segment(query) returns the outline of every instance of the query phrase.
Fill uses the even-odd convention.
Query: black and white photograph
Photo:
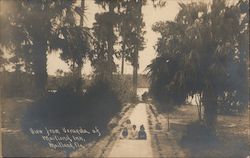
[[[249,48],[249,0],[0,0],[0,157],[32,157],[65,158],[69,157],[84,158],[235,158],[250,158],[250,124],[249,83],[250,79]]]

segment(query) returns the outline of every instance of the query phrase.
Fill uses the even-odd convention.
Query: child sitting
[[[138,131],[136,129],[136,125],[133,125],[131,132],[130,140],[131,139],[137,139],[138,137]]]
[[[128,130],[127,127],[125,127],[122,132],[120,138],[121,139],[127,138],[128,134]]]
[[[140,126],[140,131],[138,133],[138,139],[143,140],[143,139],[147,139],[147,135],[145,131],[145,129],[143,125]]]

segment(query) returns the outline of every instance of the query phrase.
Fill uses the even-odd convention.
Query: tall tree
[[[115,43],[116,45],[117,40],[117,36],[115,32],[117,27],[117,24],[120,19],[119,20],[118,14],[116,10],[119,9],[120,4],[118,0],[113,1],[105,0],[96,0],[95,2],[99,5],[103,7],[103,9],[107,11],[102,13],[97,13],[95,16],[96,22],[93,24],[94,36],[96,39],[96,41],[94,45],[95,49],[90,57],[92,64],[95,68],[97,74],[99,74],[105,78],[109,78],[112,77],[112,73],[117,71],[116,70],[116,65],[114,61],[114,57],[117,53],[117,52],[114,48]]]
[[[120,15],[122,20],[120,24],[120,35],[122,38],[121,44],[122,46],[121,52],[122,60],[122,67],[121,72],[123,72],[124,65],[124,61],[125,59],[130,62],[133,67],[133,91],[136,96],[137,86],[138,67],[139,69],[138,57],[139,51],[143,50],[144,48],[144,37],[145,32],[143,29],[145,25],[144,21],[143,23],[142,7],[147,2],[144,0],[127,0],[122,3],[123,10]]]
[[[146,4],[146,0],[126,0],[122,1],[114,0],[116,1],[102,0],[96,0],[97,4],[102,6],[106,10],[108,10],[108,12],[100,14],[96,14],[96,21],[98,21],[94,24],[95,36],[97,37],[96,50],[96,54],[100,55],[93,55],[92,60],[96,68],[101,70],[102,72],[107,71],[112,72],[116,71],[115,63],[113,61],[113,54],[117,57],[122,59],[121,73],[124,74],[124,64],[125,60],[130,62],[133,67],[133,84],[135,96],[137,89],[137,80],[139,64],[138,61],[139,51],[143,50],[144,42],[144,37],[145,32],[143,29],[145,25],[143,21],[142,7]],[[152,0],[154,6],[164,6],[166,2],[165,0]],[[117,43],[118,39],[118,33],[121,38],[121,42],[119,44],[122,46],[120,51],[115,50],[113,46]],[[119,33],[114,32],[114,30],[118,29]],[[105,43],[100,41],[110,41]],[[106,62],[101,63],[100,61],[106,61]],[[118,24],[120,26],[115,26]],[[104,55],[106,53],[109,55]]]
[[[2,26],[5,38],[1,42],[2,45],[10,49],[14,52],[16,57],[24,60],[26,68],[31,68],[35,78],[37,91],[40,96],[46,92],[47,78],[47,53],[54,49],[60,49],[63,51],[61,55],[62,58],[67,61],[72,61],[72,66],[75,71],[78,75],[76,83],[77,91],[81,91],[81,71],[83,64],[83,59],[89,49],[89,38],[90,36],[87,28],[83,28],[83,26],[77,26],[77,21],[74,14],[80,10],[82,24],[83,18],[83,6],[79,7],[75,5],[76,1],[40,0],[42,1],[28,0],[21,1],[3,1],[5,6],[14,9],[11,11],[7,11],[1,14],[1,19],[5,20],[7,26]]]
[[[36,88],[39,95],[43,95],[46,91],[47,79],[47,53],[50,48],[50,40],[52,37],[59,18],[64,15],[64,10],[72,7],[75,1],[68,1],[46,0],[37,1],[35,0],[27,0],[17,1],[12,0],[8,1],[1,1],[2,5],[9,9],[4,12],[1,16],[1,20],[3,19],[6,23],[3,25],[1,25],[1,36],[5,36],[3,40],[1,40],[1,44],[5,46],[10,49],[14,50],[14,52],[24,52],[32,57],[31,58],[32,68],[34,75],[36,83]],[[4,25],[8,25],[7,27],[3,27]]]
[[[133,91],[136,96],[137,94],[137,89],[138,79],[138,75],[139,61],[138,63],[139,51],[141,47],[142,43],[141,37],[142,39],[141,32],[143,26],[142,17],[142,10],[143,0],[138,0],[136,10],[137,10],[137,14],[136,14],[138,21],[137,19],[136,27],[135,31],[137,39],[135,45],[133,57],[132,63],[133,69]]]
[[[82,72],[83,63],[80,63],[78,66],[77,70],[76,74],[77,73],[76,89],[77,92],[80,93],[82,92],[83,80],[81,72]],[[84,16],[85,4],[85,0],[81,0],[80,13],[80,27],[84,27]],[[82,50],[86,52],[90,50],[89,47],[90,49],[89,44],[86,48],[88,49]],[[85,37],[89,37],[91,36],[87,36]]]
[[[81,6],[79,7],[71,7],[65,10],[66,12],[65,16],[62,16],[60,20],[62,22],[60,23],[55,31],[55,35],[52,42],[51,42],[53,50],[54,49],[60,49],[63,51],[60,55],[61,58],[69,64],[71,69],[73,73],[73,80],[74,85],[71,85],[75,92],[80,93],[78,94],[82,93],[82,82],[83,82],[81,73],[84,62],[87,56],[91,49],[91,45],[92,37],[90,33],[90,29],[86,27],[83,27],[84,14],[85,6],[84,0],[81,1]],[[79,13],[77,14],[80,15],[80,23],[81,24],[77,25],[77,18],[75,13]]]
[[[156,100],[164,106],[171,108],[176,105],[182,104],[189,95],[202,94],[202,103],[204,107],[204,114],[205,124],[209,130],[213,131],[216,121],[218,103],[220,98],[232,93],[235,95],[234,100],[242,105],[247,105],[247,89],[245,85],[247,84],[247,56],[249,52],[247,48],[248,34],[249,23],[246,19],[250,14],[241,6],[249,4],[244,0],[235,5],[227,6],[224,0],[214,0],[211,6],[201,3],[179,4],[181,9],[173,22],[160,22],[154,25],[153,30],[160,33],[162,37],[158,40],[157,49],[158,57],[148,66],[151,80],[151,92]]]

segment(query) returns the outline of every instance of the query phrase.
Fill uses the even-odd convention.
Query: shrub
[[[121,109],[122,105],[126,102],[131,101],[132,97],[132,87],[124,80],[119,76],[115,76],[110,80],[105,80],[97,78],[96,78],[92,84],[87,90],[86,95],[85,93],[86,102],[89,106],[88,110],[89,110],[91,114],[95,117],[94,123],[100,126],[102,126],[107,125],[110,120],[117,112],[121,111]]]
[[[48,94],[45,97],[41,98],[34,102],[34,103],[27,112],[25,117],[26,121],[23,122],[29,126],[36,126],[57,127],[72,127],[82,125],[86,120],[84,119],[86,106],[84,103],[84,97],[75,93],[69,88],[64,88],[66,89],[60,89],[57,93],[53,94]]]
[[[4,93],[2,95],[5,97],[30,97],[34,96],[35,92],[34,79],[32,75],[21,71],[8,72],[7,71],[3,72],[0,72],[0,89],[1,87]]]
[[[24,122],[25,127],[43,126],[50,127],[77,127],[81,126],[85,128],[92,128],[96,126],[105,130],[107,129],[107,125],[113,116],[121,110],[122,105],[131,98],[132,94],[128,85],[122,78],[118,77],[114,77],[112,81],[97,79],[95,79],[92,83],[87,89],[86,94],[79,94],[75,93],[72,86],[66,86],[59,89],[57,93],[53,94],[48,94],[44,97],[37,100],[27,112]]]

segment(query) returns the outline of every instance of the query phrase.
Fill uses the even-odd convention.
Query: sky
[[[147,0],[147,4],[143,7],[142,11],[144,20],[146,26],[145,27],[146,34],[145,35],[145,41],[146,45],[144,50],[139,52],[139,68],[138,73],[142,74],[146,74],[145,68],[150,64],[152,59],[156,58],[156,52],[154,49],[154,45],[156,44],[158,36],[160,35],[152,31],[152,26],[155,22],[159,21],[174,20],[174,19],[178,12],[180,8],[179,7],[178,2],[182,2],[186,3],[191,2],[190,0],[167,0],[167,3],[165,7],[159,8],[154,8],[152,4],[151,0]],[[68,65],[59,58],[59,52],[53,52],[48,55],[48,74],[51,75],[55,75],[55,73],[57,69],[61,69],[65,71],[69,71]],[[94,0],[85,0],[85,4],[87,8],[85,15],[86,15],[85,23],[84,25],[91,28],[94,21],[94,17],[97,12],[102,12],[102,8],[94,4]],[[90,63],[89,61],[86,61],[83,68],[83,72],[81,73],[87,74],[91,74],[93,69],[91,68]],[[132,74],[132,68],[130,64],[126,62],[124,70],[125,74]],[[117,65],[119,65],[118,72],[120,72],[121,61],[115,60]],[[192,2],[199,1],[205,1],[210,4],[211,0],[192,0],[192,1]],[[77,2],[80,3],[80,1]],[[232,1],[234,0],[229,0]]]

